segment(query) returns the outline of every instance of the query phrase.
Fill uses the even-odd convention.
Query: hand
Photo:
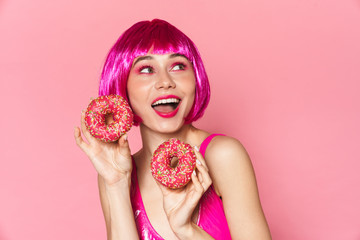
[[[193,226],[191,219],[195,208],[198,204],[202,196],[210,186],[212,182],[208,172],[208,168],[201,154],[195,149],[195,154],[197,158],[196,165],[196,169],[193,173],[191,177],[191,181],[185,187],[178,189],[170,189],[166,187],[159,183],[158,184],[163,194],[163,206],[171,227],[176,234],[179,233],[184,234],[184,232],[189,231]]]
[[[131,155],[127,139],[127,134],[125,134],[116,142],[106,143],[93,137],[87,129],[85,125],[85,112],[83,109],[81,116],[81,129],[84,136],[88,143],[83,140],[79,127],[75,127],[74,134],[75,140],[77,144],[81,149],[89,158],[92,162],[98,174],[102,176],[104,180],[107,185],[113,185],[118,182],[125,179],[130,179],[132,168],[132,164]]]

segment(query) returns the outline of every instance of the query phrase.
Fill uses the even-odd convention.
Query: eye
[[[154,70],[152,66],[143,66],[139,68],[139,73],[154,73]]]
[[[177,63],[173,65],[172,70],[178,71],[179,70],[185,70],[186,69],[186,65],[182,63]]]

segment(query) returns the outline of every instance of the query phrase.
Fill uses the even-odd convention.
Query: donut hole
[[[105,116],[105,123],[108,125],[114,122],[114,115],[111,113],[107,113]]]
[[[170,162],[170,167],[174,168],[178,165],[179,159],[177,157],[173,157]]]

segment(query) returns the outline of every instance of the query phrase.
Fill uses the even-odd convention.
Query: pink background
[[[80,111],[87,106],[90,97],[96,96],[100,71],[108,50],[123,31],[137,21],[145,19],[162,18],[174,24],[194,40],[201,52],[212,84],[212,100],[204,118],[194,125],[212,132],[223,133],[236,137],[245,145],[252,159],[256,171],[262,204],[275,240],[360,240],[360,152],[360,93],[360,2],[356,0],[335,1],[331,0],[301,0],[185,1],[124,1],[66,0],[60,1],[38,0],[0,0],[0,104],[1,114],[0,133],[1,160],[0,175],[0,240],[35,239],[105,239],[105,228],[98,197],[95,171],[86,156],[77,148],[73,139],[73,127],[79,124]],[[138,129],[134,128],[129,135],[133,152],[140,147]]]

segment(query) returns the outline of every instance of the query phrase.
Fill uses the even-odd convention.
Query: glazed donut
[[[107,95],[105,96],[101,96],[91,101],[87,108],[85,115],[85,124],[87,128],[92,136],[105,142],[112,142],[117,140],[131,128],[133,123],[133,114],[129,105],[124,98],[118,95]],[[112,114],[114,122],[106,125],[106,115]]]
[[[155,151],[152,158],[151,163],[151,172],[154,178],[162,184],[172,189],[180,188],[186,185],[191,179],[191,175],[194,170],[196,162],[196,157],[194,152],[192,148],[189,144],[184,143],[177,139],[172,138],[167,141],[161,144]],[[170,166],[171,161],[173,157],[178,157],[178,165],[174,168]]]

